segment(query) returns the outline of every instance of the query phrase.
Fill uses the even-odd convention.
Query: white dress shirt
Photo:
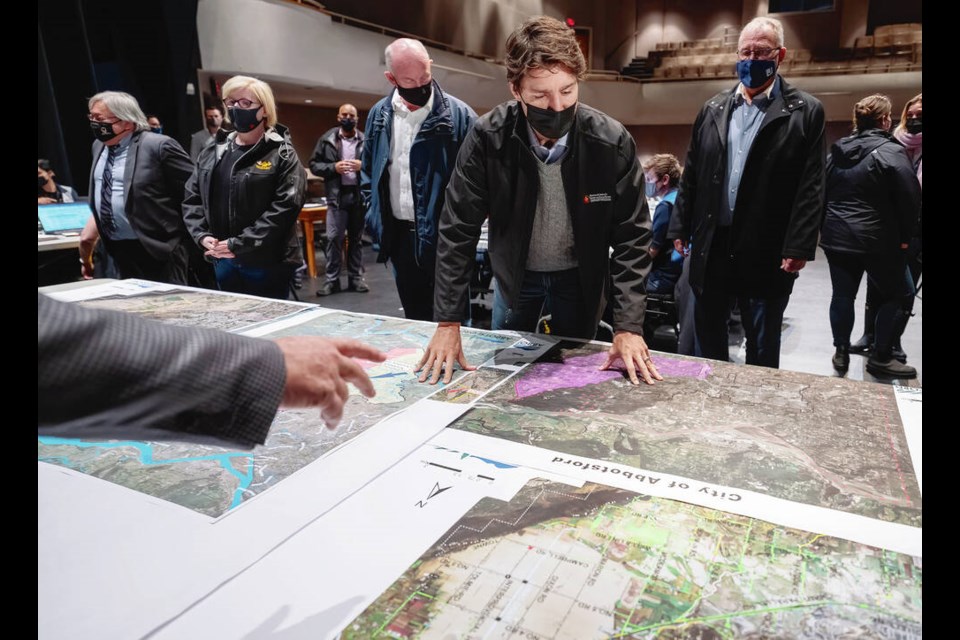
[[[426,105],[412,112],[400,97],[399,92],[394,91],[392,102],[394,111],[391,144],[391,163],[388,169],[389,177],[390,202],[393,216],[399,220],[414,221],[415,216],[410,167],[410,153],[415,139],[424,121],[432,109],[434,95],[431,89],[431,95]]]

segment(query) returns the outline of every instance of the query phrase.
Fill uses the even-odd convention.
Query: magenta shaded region
[[[709,376],[712,371],[712,367],[707,363],[691,360],[678,359],[653,356],[654,364],[661,375],[665,377],[689,377],[704,380]]]
[[[597,368],[604,363],[607,356],[606,351],[587,356],[572,357],[561,363],[535,363],[526,374],[514,384],[517,399],[527,397],[554,390],[566,388],[578,388],[622,377],[622,373],[617,370],[601,371]]]

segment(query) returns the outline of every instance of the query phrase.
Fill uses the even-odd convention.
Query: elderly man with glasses
[[[690,283],[696,295],[695,325],[702,356],[728,361],[727,318],[732,297],[739,301],[746,338],[746,363],[779,368],[781,322],[798,273],[814,257],[824,202],[824,110],[819,100],[787,83],[777,72],[786,55],[782,25],[775,19],[760,16],[746,25],[739,37],[737,71],[740,83],[706,101],[695,122],[669,232],[679,251],[691,244]]]
[[[107,252],[113,259],[120,276],[183,284],[203,285],[208,279],[201,270],[207,269],[189,243],[181,212],[185,184],[194,169],[190,159],[178,142],[167,136],[151,132],[147,118],[134,97],[124,92],[106,91],[93,96],[88,103],[90,129],[94,138],[89,186],[89,201],[93,216],[82,236],[80,255],[83,276],[93,276],[92,252],[98,238],[103,240]]]

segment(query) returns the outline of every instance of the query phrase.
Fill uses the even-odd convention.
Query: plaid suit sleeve
[[[88,309],[72,304],[59,302],[38,294],[38,429],[52,427],[115,433],[117,438],[123,438],[125,429],[133,431],[151,428],[206,435],[233,440],[248,446],[264,442],[282,396],[286,375],[283,354],[274,342],[210,330],[166,325],[119,312]]]

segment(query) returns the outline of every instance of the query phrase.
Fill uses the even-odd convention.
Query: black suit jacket
[[[734,262],[732,280],[740,293],[757,297],[774,297],[791,293],[796,276],[780,269],[782,258],[814,259],[824,206],[824,174],[825,168],[824,113],[821,103],[811,95],[793,87],[780,77],[780,91],[768,108],[745,163],[730,232],[730,248]],[[717,227],[727,171],[727,132],[736,91],[736,86],[711,98],[701,110],[696,120],[672,217],[669,237],[693,241],[689,282],[698,292],[704,289],[707,261]]]
[[[59,302],[38,293],[38,433],[75,437],[158,438],[144,431],[159,429],[214,436],[251,444],[264,442],[282,396],[286,375],[283,355],[275,343],[213,330],[166,325],[123,313],[85,308],[75,304]]]
[[[166,263],[174,251],[187,237],[181,207],[184,197],[184,186],[193,171],[193,164],[179,143],[167,136],[146,131],[133,133],[124,171],[124,208],[132,227],[145,250],[156,260]],[[98,213],[95,209],[95,182],[94,175],[97,163],[105,145],[99,141],[94,141],[92,149],[93,157],[89,181],[89,201],[99,228],[100,222]]]

